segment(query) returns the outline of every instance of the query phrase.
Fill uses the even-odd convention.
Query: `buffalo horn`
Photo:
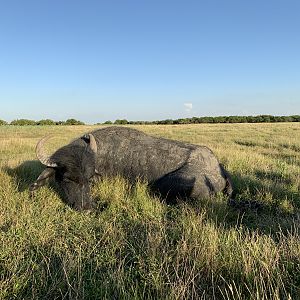
[[[94,152],[96,155],[97,151],[97,143],[94,136],[91,134],[89,134],[90,142],[90,147],[93,153]]]
[[[37,143],[36,150],[36,155],[40,162],[46,166],[51,167],[57,167],[57,165],[56,163],[52,161],[51,157],[45,154],[42,148],[45,141],[49,139],[49,136],[43,138]]]

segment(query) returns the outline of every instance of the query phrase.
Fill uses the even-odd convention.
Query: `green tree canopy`
[[[65,125],[85,125],[85,123],[81,121],[71,118],[71,119],[66,120]]]
[[[36,124],[39,125],[56,125],[56,122],[50,119],[42,119],[44,120],[37,121]]]
[[[129,122],[125,119],[119,119],[115,120],[114,124],[121,125],[129,124],[127,123]]]
[[[11,125],[23,126],[30,125],[36,125],[36,122],[34,120],[24,119],[15,119],[17,120],[13,120],[10,124]]]

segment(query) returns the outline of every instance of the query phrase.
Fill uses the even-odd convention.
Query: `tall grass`
[[[300,299],[300,242],[299,238],[300,180],[300,124],[219,124],[218,125],[134,126],[150,134],[210,146],[232,175],[236,191],[236,207],[228,207],[225,199],[219,195],[209,201],[200,199],[193,202],[169,206],[149,194],[145,183],[139,182],[132,187],[124,178],[105,178],[93,185],[92,192],[97,201],[97,209],[93,212],[76,212],[64,204],[57,193],[54,185],[43,187],[31,198],[28,192],[28,186],[44,168],[35,160],[34,149],[37,141],[44,135],[54,134],[55,138],[49,140],[48,153],[85,132],[96,129],[95,127],[0,127],[0,299]],[[258,201],[261,205],[255,209],[242,205],[249,200]]]

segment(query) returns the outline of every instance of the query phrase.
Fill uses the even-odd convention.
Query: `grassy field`
[[[220,196],[205,201],[200,199],[191,203],[182,203],[176,206],[169,206],[149,195],[145,183],[138,182],[133,188],[123,178],[107,178],[93,186],[93,195],[98,198],[96,211],[79,213],[66,206],[60,199],[54,185],[42,187],[32,199],[27,188],[36,178],[44,167],[36,160],[34,151],[37,141],[48,133],[55,136],[47,145],[48,153],[85,132],[96,129],[92,126],[15,127],[11,126],[0,126],[0,299],[254,299],[300,299],[300,241],[299,237],[300,181],[300,123],[283,123],[279,124],[227,124],[164,126],[133,126],[153,135],[209,146],[232,174],[236,195],[235,207],[229,207],[225,199]],[[258,207],[249,207],[248,200],[259,203]]]

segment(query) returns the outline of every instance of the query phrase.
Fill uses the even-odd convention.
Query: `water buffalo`
[[[36,147],[37,158],[47,167],[30,187],[30,191],[34,191],[46,183],[48,178],[53,177],[62,189],[68,204],[78,210],[90,209],[92,205],[89,183],[95,174],[110,176],[121,175],[133,183],[138,177],[147,181],[151,190],[157,193],[165,200],[171,202],[178,198],[195,198],[200,197],[205,198],[222,191],[230,198],[232,191],[232,185],[229,175],[210,149],[204,146],[195,145],[168,139],[150,136],[138,130],[125,127],[116,127],[112,126],[96,130],[77,139],[59,149],[49,157],[44,154],[43,147],[46,138],[39,141]]]

